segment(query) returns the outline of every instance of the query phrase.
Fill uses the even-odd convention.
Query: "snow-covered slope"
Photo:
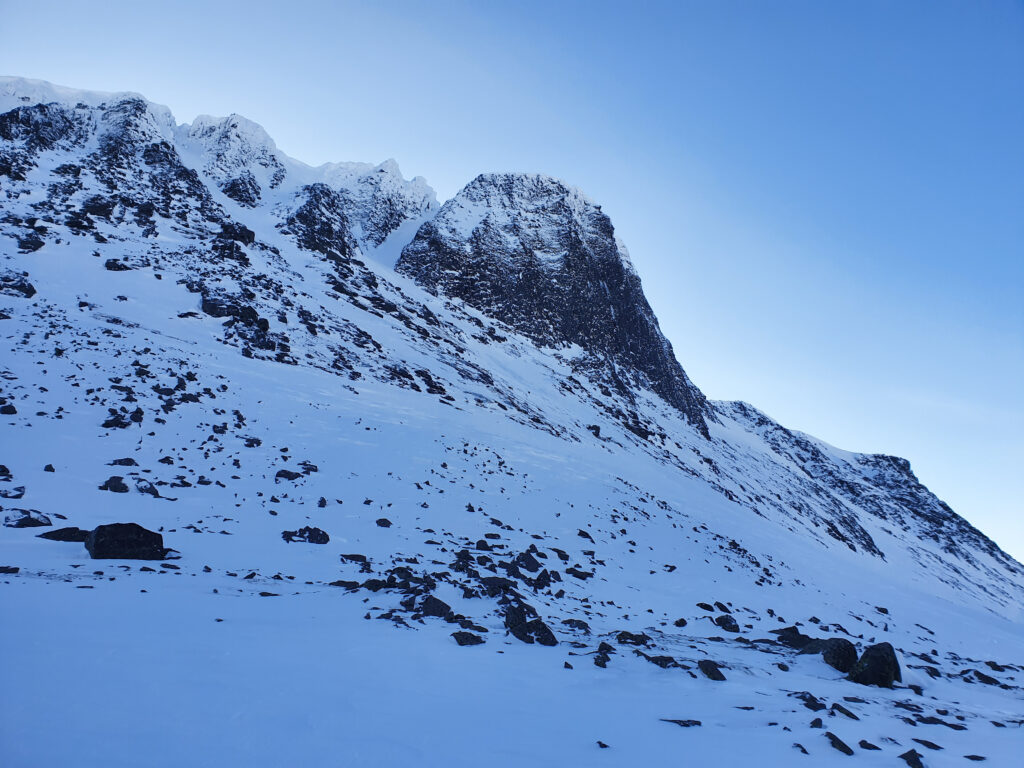
[[[355,765],[638,765],[686,756],[695,764],[823,765],[847,760],[836,739],[866,765],[908,764],[961,764],[967,754],[1010,766],[1021,749],[1024,569],[923,487],[903,459],[849,453],[786,429],[747,404],[708,402],[676,363],[607,216],[577,191],[544,176],[482,176],[440,209],[423,180],[404,181],[393,163],[305,166],[281,153],[261,128],[238,116],[177,125],[169,113],[136,95],[79,93],[35,81],[0,79],[0,330],[3,352],[0,565],[0,605],[4,612],[0,756],[4,765],[277,765],[339,761]],[[128,521],[160,533],[174,560],[91,560],[81,541],[54,541],[35,534]],[[875,643],[892,643],[903,674],[894,689],[858,685],[815,653],[798,654],[801,633],[860,654]]]

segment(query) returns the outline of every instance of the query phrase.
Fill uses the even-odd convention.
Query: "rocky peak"
[[[588,375],[627,394],[635,385],[652,390],[706,434],[706,420],[711,414],[703,394],[688,380],[644,295],[641,284],[608,216],[581,192],[556,179],[536,174],[488,174],[479,176],[442,207],[435,218],[423,225],[400,257],[397,268],[433,292],[459,298],[488,315],[501,319],[539,344],[560,349],[579,344],[586,354],[574,363]]]

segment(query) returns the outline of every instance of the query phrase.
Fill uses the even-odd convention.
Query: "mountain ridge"
[[[899,740],[901,753],[920,732],[960,749],[1011,755],[1013,709],[1021,688],[1024,568],[921,485],[903,458],[846,452],[781,425],[746,403],[709,401],[689,382],[659,330],[627,254],[599,206],[550,176],[484,174],[444,205],[390,164],[335,164],[318,177],[297,172],[241,117],[203,120],[193,133],[135,94],[90,104],[62,89],[55,104],[30,80],[22,103],[0,102],[0,329],[5,345],[0,409],[18,450],[4,457],[0,483],[2,585],[20,621],[0,637],[0,653],[26,661],[14,688],[31,703],[52,700],[80,745],[106,730],[90,715],[69,712],[54,682],[26,677],[60,652],[84,669],[111,649],[149,669],[133,637],[177,660],[176,643],[197,642],[223,656],[250,643],[266,656],[231,684],[251,687],[263,667],[269,686],[289,690],[288,706],[304,712],[301,690],[289,688],[281,653],[317,688],[303,648],[345,646],[316,659],[322,671],[373,703],[337,727],[400,741],[419,756],[452,703],[406,679],[360,677],[357,668],[387,669],[390,656],[465,665],[507,695],[487,701],[502,722],[528,732],[532,708],[577,737],[595,722],[617,734],[608,760],[623,766],[677,743],[663,725],[702,716],[680,741],[709,761],[736,728],[777,764],[787,764],[796,737],[822,765],[843,758],[802,715],[821,697],[855,709],[863,720],[828,720],[838,739]],[[155,567],[91,559],[81,541],[40,539],[35,532],[129,521],[159,533],[180,558]],[[849,681],[818,654],[799,655],[785,627],[851,643],[855,655],[890,642],[905,677],[896,688],[871,688]],[[170,695],[153,699],[156,712],[176,708],[212,756],[222,747],[178,695],[195,690],[228,708],[244,706],[198,683],[168,680]],[[401,735],[370,716],[390,706],[372,692],[381,679],[424,707],[424,717]],[[54,764],[69,759],[22,706],[5,703],[0,722]],[[530,759],[587,762],[587,751],[555,730],[527,749]],[[536,302],[522,302],[514,267],[528,248],[538,276]],[[482,261],[485,280],[459,282],[448,256]],[[523,669],[537,670],[544,694],[519,699]],[[333,730],[322,727],[295,749],[328,748]],[[600,696],[610,685],[633,703],[628,713]],[[78,616],[67,643],[49,616]],[[125,681],[136,670],[104,665],[111,679]],[[741,721],[755,703],[760,719],[789,729]],[[280,765],[281,746],[255,737]],[[936,733],[930,718],[966,726]],[[95,605],[110,625],[81,619]],[[240,745],[244,728],[229,727],[227,743]],[[189,628],[184,634],[163,632],[164,620]],[[146,707],[124,718],[141,729]],[[292,636],[286,622],[298,622],[310,637]],[[648,342],[631,348],[638,327]]]

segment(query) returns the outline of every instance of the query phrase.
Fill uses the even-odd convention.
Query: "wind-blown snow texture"
[[[0,756],[4,765],[638,765],[683,760],[696,765],[824,765],[854,759],[862,765],[959,765],[970,755],[1013,766],[1021,751],[1024,569],[920,484],[903,458],[847,453],[781,426],[748,404],[707,401],[676,362],[607,215],[578,191],[544,176],[483,175],[441,208],[423,179],[404,180],[395,163],[306,166],[282,154],[260,127],[237,115],[177,125],[168,111],[133,94],[94,94],[18,78],[0,80],[0,330],[3,340],[0,601],[4,614]],[[161,533],[168,560],[90,560],[82,538],[98,525],[125,521]],[[890,689],[847,681],[844,658],[890,642],[903,678]]]

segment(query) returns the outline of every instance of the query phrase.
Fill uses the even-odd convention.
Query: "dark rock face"
[[[85,547],[93,559],[135,559],[162,560],[167,552],[163,545],[162,535],[134,523],[116,523],[99,526],[89,533],[85,541]]]
[[[578,343],[589,355],[580,365],[584,372],[625,394],[635,387],[647,387],[679,411],[705,435],[711,412],[703,394],[687,379],[643,294],[640,281],[606,214],[579,192],[554,179],[541,176],[506,174],[481,175],[441,208],[436,218],[421,227],[414,240],[403,251],[396,268],[432,291],[459,298],[488,315],[504,321],[542,346],[561,348]]]
[[[867,648],[850,672],[848,679],[859,684],[891,688],[894,682],[902,680],[900,667],[891,643],[883,642]]]
[[[642,646],[648,646],[651,642],[651,638],[645,633],[633,633],[626,631],[620,631],[616,637],[616,641],[621,644],[635,645]]]
[[[282,531],[282,539],[287,542],[303,542],[315,544],[328,544],[330,540],[329,534],[319,528],[306,526],[296,531]]]

